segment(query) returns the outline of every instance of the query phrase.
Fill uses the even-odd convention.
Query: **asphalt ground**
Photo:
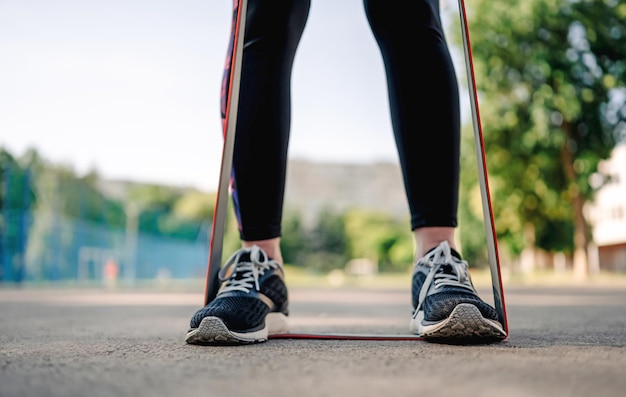
[[[626,287],[517,287],[505,288],[510,330],[509,337],[501,343],[475,346],[440,345],[421,341],[373,341],[273,340],[257,345],[217,347],[185,345],[184,339],[190,317],[203,302],[202,292],[193,293],[88,289],[80,290],[0,289],[0,397],[65,396],[177,396],[378,396],[626,396]],[[397,289],[291,288],[291,329],[296,332],[353,332],[387,334],[406,334],[411,313],[409,292]]]

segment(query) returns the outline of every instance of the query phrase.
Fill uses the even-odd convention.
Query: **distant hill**
[[[199,191],[197,188],[191,187],[165,185],[160,183],[156,183],[139,181],[115,180],[100,178],[97,182],[98,189],[104,194],[109,197],[118,200],[123,201],[125,200],[130,189],[143,186],[162,186],[173,191],[180,193],[186,193],[195,191]]]
[[[288,165],[285,198],[285,210],[299,210],[305,222],[312,221],[321,209],[329,208],[339,212],[354,207],[370,209],[384,212],[401,219],[409,217],[408,208],[399,164],[385,163],[358,164],[352,163],[327,163],[298,160],[290,160]],[[150,183],[130,181],[106,180],[100,179],[98,183],[100,189],[109,197],[124,200],[128,190],[134,186],[150,185]],[[198,189],[172,186],[171,188],[182,193]]]
[[[333,163],[321,163],[299,160],[291,160],[288,165],[285,198],[285,208],[299,210],[307,221],[320,210],[326,207],[339,211],[352,207],[366,208],[386,212],[398,218],[408,218],[409,214],[400,167],[393,163],[351,164]]]

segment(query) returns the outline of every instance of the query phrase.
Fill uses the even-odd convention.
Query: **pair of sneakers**
[[[288,332],[288,295],[284,280],[284,270],[281,264],[271,259],[257,246],[237,251],[225,264],[219,274],[222,286],[215,299],[193,315],[185,342],[192,344],[243,344],[267,341],[269,335]],[[414,267],[412,279],[412,294],[413,314],[410,324],[411,331],[427,340],[466,340],[475,342],[504,339],[505,333],[495,310],[480,298],[472,284],[467,263],[446,242],[442,242],[418,261]]]

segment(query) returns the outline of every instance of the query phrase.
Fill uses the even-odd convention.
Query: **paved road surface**
[[[183,340],[189,318],[202,301],[201,293],[194,294],[79,290],[66,291],[0,290],[0,397],[73,396],[172,396],[179,397],[202,396],[381,396],[626,396],[626,288],[508,288],[506,292],[511,333],[506,342],[484,346],[456,346],[404,341],[347,341],[273,340],[261,345],[228,347],[206,347],[186,345]],[[292,327],[294,331],[316,331],[406,333],[410,314],[408,291],[395,290],[295,289],[291,291]]]

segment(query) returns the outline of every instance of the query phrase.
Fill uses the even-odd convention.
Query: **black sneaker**
[[[246,249],[241,249],[231,256],[220,271],[219,276],[223,284],[215,299],[194,314],[190,322],[190,327],[185,340],[190,344],[243,344],[265,342],[270,334],[288,332],[287,318],[288,312],[288,295],[284,280],[284,270],[281,264],[270,259],[258,246]]]
[[[480,299],[471,281],[467,262],[444,241],[418,261],[413,269],[412,294],[414,311],[410,326],[412,331],[428,340],[444,340],[476,342],[502,339],[506,336],[495,309]]]

